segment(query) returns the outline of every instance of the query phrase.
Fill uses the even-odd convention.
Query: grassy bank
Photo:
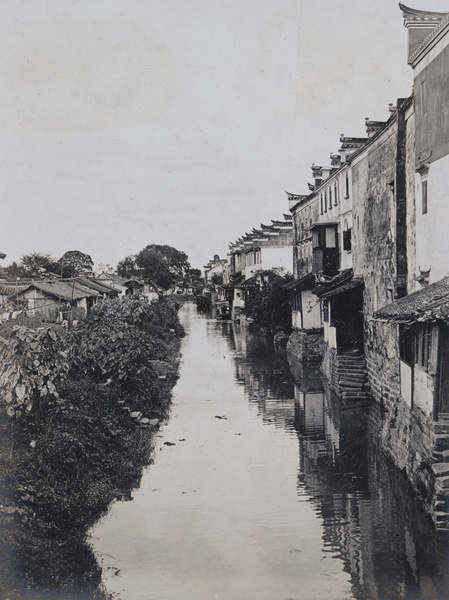
[[[46,590],[63,586],[66,595],[83,589],[86,597],[101,597],[99,585],[100,574],[93,554],[85,543],[86,531],[105,513],[114,499],[129,499],[133,488],[139,485],[143,467],[151,461],[154,431],[167,415],[172,388],[177,378],[180,340],[183,334],[175,309],[168,303],[149,304],[131,298],[123,301],[106,301],[92,311],[87,320],[71,333],[54,326],[30,327],[25,323],[15,327],[10,324],[0,332],[3,338],[3,376],[0,380],[1,461],[2,495],[0,499],[0,525],[6,545],[0,584],[12,599],[15,588],[19,589],[17,597],[26,597],[19,580]]]

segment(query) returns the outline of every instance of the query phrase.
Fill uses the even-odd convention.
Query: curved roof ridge
[[[412,62],[429,43],[434,37],[436,37],[441,30],[449,21],[449,13],[445,13],[445,18],[441,20],[438,24],[416,49],[410,57],[409,62]]]
[[[425,21],[432,22],[432,21],[437,22],[439,21],[448,15],[448,12],[439,12],[415,9],[409,7],[400,2],[399,1],[399,6],[403,13],[405,19]]]

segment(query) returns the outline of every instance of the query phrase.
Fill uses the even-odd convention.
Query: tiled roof
[[[362,288],[364,284],[363,278],[359,277],[355,277],[333,288],[327,292],[319,294],[321,299],[326,299],[358,288]]]
[[[315,277],[313,273],[310,273],[299,279],[293,280],[283,285],[284,288],[288,290],[304,290],[311,289],[316,283]]]
[[[4,283],[0,283],[0,295],[3,296],[8,296],[16,294],[26,288],[28,286],[17,286],[13,284]]]
[[[319,281],[312,289],[313,293],[322,298],[327,298],[336,295],[363,285],[363,279],[359,278],[354,278],[353,269],[345,269],[330,279],[323,281]]]
[[[19,293],[22,294],[27,290],[33,287],[47,294],[67,301],[76,300],[88,297],[96,297],[98,294],[94,291],[83,286],[75,281],[53,280],[49,281],[35,281],[29,285]]]
[[[116,294],[119,292],[110,286],[106,285],[103,281],[91,278],[83,277],[77,277],[75,280],[85,287],[90,288],[102,294]]]
[[[106,273],[102,273],[95,279],[99,279],[103,281],[109,281],[122,286],[124,287],[125,283],[127,280],[119,275]]]
[[[429,321],[442,320],[449,321],[449,276],[442,279],[400,299],[376,312],[374,316],[375,320],[390,321],[401,323],[416,321]]]

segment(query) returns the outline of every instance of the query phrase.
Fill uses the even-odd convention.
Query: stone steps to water
[[[368,390],[360,390],[353,388],[350,389],[346,388],[341,393],[341,397],[345,399],[367,399],[371,398],[370,394]]]
[[[434,436],[434,446],[436,451],[445,452],[443,451],[449,450],[449,433],[435,433]]]
[[[342,379],[349,379],[357,381],[362,380],[360,381],[365,381],[366,379],[366,375],[362,373],[358,372],[354,372],[354,373],[343,371],[345,372],[339,372],[339,378]]]
[[[449,436],[449,424],[445,421],[437,421],[433,424],[434,432],[437,433],[447,433]]]
[[[364,400],[370,398],[367,382],[367,372],[364,355],[355,349],[354,351],[345,351],[337,355],[337,369],[338,393],[346,400]]]
[[[360,387],[361,383],[363,385],[365,381],[362,379],[357,378],[357,379],[342,377],[340,377],[339,380],[340,385],[344,386],[353,387]]]
[[[449,479],[449,462],[436,462],[431,467],[433,472],[436,477],[441,477],[448,476]]]
[[[434,515],[435,517],[435,524],[437,529],[441,531],[444,530],[448,530],[449,528],[449,514],[446,512],[435,511]]]
[[[434,432],[433,436],[434,442],[434,448],[433,457],[435,461],[432,467],[435,485],[434,490],[434,517],[437,530],[449,530],[449,419],[440,416],[438,420],[433,424]]]

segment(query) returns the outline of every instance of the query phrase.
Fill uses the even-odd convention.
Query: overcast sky
[[[48,252],[58,258],[67,250],[80,250],[91,255],[95,263],[112,264],[152,243],[172,245],[188,254],[193,267],[201,267],[215,254],[226,255],[228,244],[259,223],[279,218],[288,210],[286,192],[306,193],[311,163],[329,163],[329,153],[339,149],[339,134],[364,135],[364,118],[387,120],[389,103],[411,94],[412,78],[407,62],[407,34],[397,2],[392,0],[167,0],[76,0],[2,0],[0,4],[0,192],[2,200],[0,250],[7,254],[5,265],[31,251]],[[449,0],[421,0],[414,8],[449,12]]]

